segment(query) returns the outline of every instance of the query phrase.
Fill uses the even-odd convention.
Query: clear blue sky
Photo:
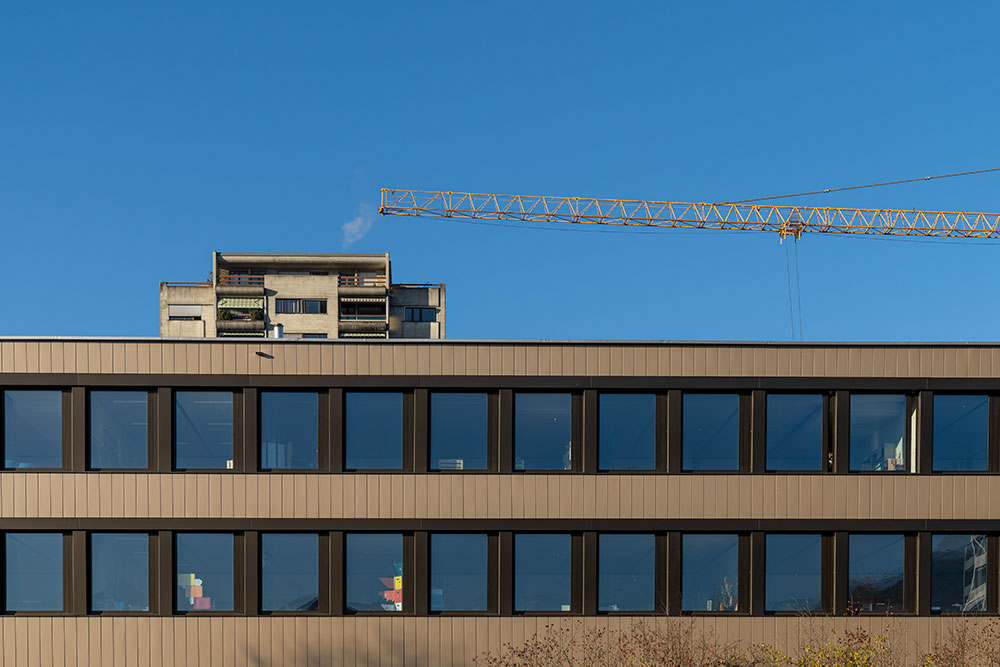
[[[158,335],[158,281],[204,280],[213,250],[338,252],[345,249],[344,225],[376,208],[381,187],[716,201],[1000,166],[996,35],[1000,5],[984,2],[796,2],[581,3],[79,2],[0,4],[0,279],[5,288],[0,335]],[[373,216],[372,226],[350,251],[391,253],[396,280],[447,283],[449,338],[790,339],[785,250],[773,235],[718,232],[576,233]],[[895,241],[812,235],[798,244],[806,340],[997,340],[1000,324],[996,293],[1000,245]],[[998,211],[1000,173],[812,198],[825,205]]]

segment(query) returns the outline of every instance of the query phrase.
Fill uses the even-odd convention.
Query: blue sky
[[[1000,6],[983,2],[454,3],[330,3],[326,2],[6,3],[0,6],[0,278],[6,288],[0,335],[158,335],[158,281],[204,280],[213,250],[338,252],[345,249],[344,225],[359,217],[373,223],[350,251],[391,253],[395,280],[448,284],[448,333],[450,338],[791,339],[785,249],[769,234],[524,229],[372,215],[382,187],[716,201],[1000,166],[996,31]],[[1000,244],[896,241],[813,235],[798,242],[804,337],[813,340],[995,340],[1000,318],[994,299]],[[804,204],[997,211],[1000,173],[986,175],[814,197]]]

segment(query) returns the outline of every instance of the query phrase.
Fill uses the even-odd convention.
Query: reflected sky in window
[[[60,468],[62,464],[62,439],[61,392],[40,390],[13,390],[3,392],[4,450],[4,468]]]
[[[515,470],[572,470],[572,399],[569,393],[517,393],[515,397]]]
[[[453,393],[435,392],[430,394],[430,466],[432,470],[483,470],[487,468],[487,393]]]
[[[403,608],[403,593],[406,583],[403,578],[403,536],[399,533],[350,533],[345,536],[346,608],[351,611],[370,611],[401,612]]]
[[[225,469],[231,467],[233,456],[233,392],[207,392],[177,391],[175,396],[175,466],[180,469]]]
[[[234,607],[234,539],[233,533],[176,533],[176,607],[178,611],[232,611]]]
[[[603,470],[653,470],[655,466],[655,396],[651,394],[601,394],[599,400],[599,467]]]
[[[432,611],[485,611],[487,607],[487,589],[488,539],[486,534],[449,534],[442,533],[430,535],[430,561],[431,565],[430,584],[430,607]]]
[[[514,539],[514,606],[516,611],[543,611],[570,612],[572,603],[572,566],[571,559],[572,543],[570,534],[515,534]]]
[[[347,392],[345,400],[346,440],[346,468],[353,470],[397,470],[402,468],[402,394],[398,392]]]
[[[934,407],[933,428],[933,468],[937,471],[986,471],[988,463],[988,398],[983,395],[946,395],[936,394],[933,398]]]
[[[655,537],[650,534],[600,534],[599,538],[598,593],[598,607],[600,611],[653,611],[655,607]]]
[[[771,611],[806,612],[819,610],[821,606],[822,584],[822,537],[817,534],[796,535],[770,534],[766,536],[765,550],[766,554],[765,609]]]
[[[739,537],[733,534],[684,534],[682,538],[682,610],[687,611],[738,611],[738,575]]]
[[[148,535],[144,533],[93,533],[91,537],[90,569],[91,609],[95,611],[149,611],[149,552]]]
[[[783,471],[818,471],[824,468],[822,435],[823,421],[823,397],[817,394],[794,395],[768,394],[767,399],[766,422],[766,466],[768,470]]]
[[[261,412],[261,469],[318,469],[318,395],[313,392],[261,392],[260,398]]]
[[[319,566],[318,535],[313,533],[263,533],[260,538],[261,552],[261,608],[265,611],[314,611],[318,609],[319,589]]]
[[[902,611],[903,593],[904,541],[903,535],[885,535],[851,534],[849,540],[849,603],[853,611],[882,613]]]
[[[683,394],[683,420],[682,433],[683,469],[692,471],[705,470],[737,470],[739,465],[738,449],[739,435],[739,396],[735,394]]]
[[[5,586],[7,611],[62,611],[64,607],[63,594],[63,578],[64,536],[60,533],[12,533],[5,534]]]
[[[147,443],[148,431],[147,414],[148,400],[146,391],[92,391],[89,396],[90,406],[90,467],[96,469],[143,469],[147,467]]]

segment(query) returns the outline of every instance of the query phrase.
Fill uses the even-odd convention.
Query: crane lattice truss
[[[728,203],[724,204],[497,194],[410,190],[383,189],[379,211],[382,215],[399,215],[461,219],[626,225],[691,229],[719,229],[777,232],[782,238],[809,232],[823,233],[966,238],[1000,238],[1000,213],[982,213],[951,211],[917,211],[828,207],[788,206],[748,203]]]

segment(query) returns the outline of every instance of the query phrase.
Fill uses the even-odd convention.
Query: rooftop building
[[[474,656],[560,623],[612,628],[684,618],[719,644],[764,642],[791,648],[806,632],[902,627],[911,665],[949,630],[1000,610],[1000,344],[862,344],[218,339],[213,340],[0,338],[0,415],[4,469],[0,471],[1,663],[58,664],[81,657],[89,664],[205,664],[470,665]]]
[[[160,335],[165,338],[242,337],[326,338],[401,338],[434,339],[445,337],[445,284],[392,284],[389,254],[248,253],[213,252],[212,270],[208,281],[198,283],[160,282]]]

